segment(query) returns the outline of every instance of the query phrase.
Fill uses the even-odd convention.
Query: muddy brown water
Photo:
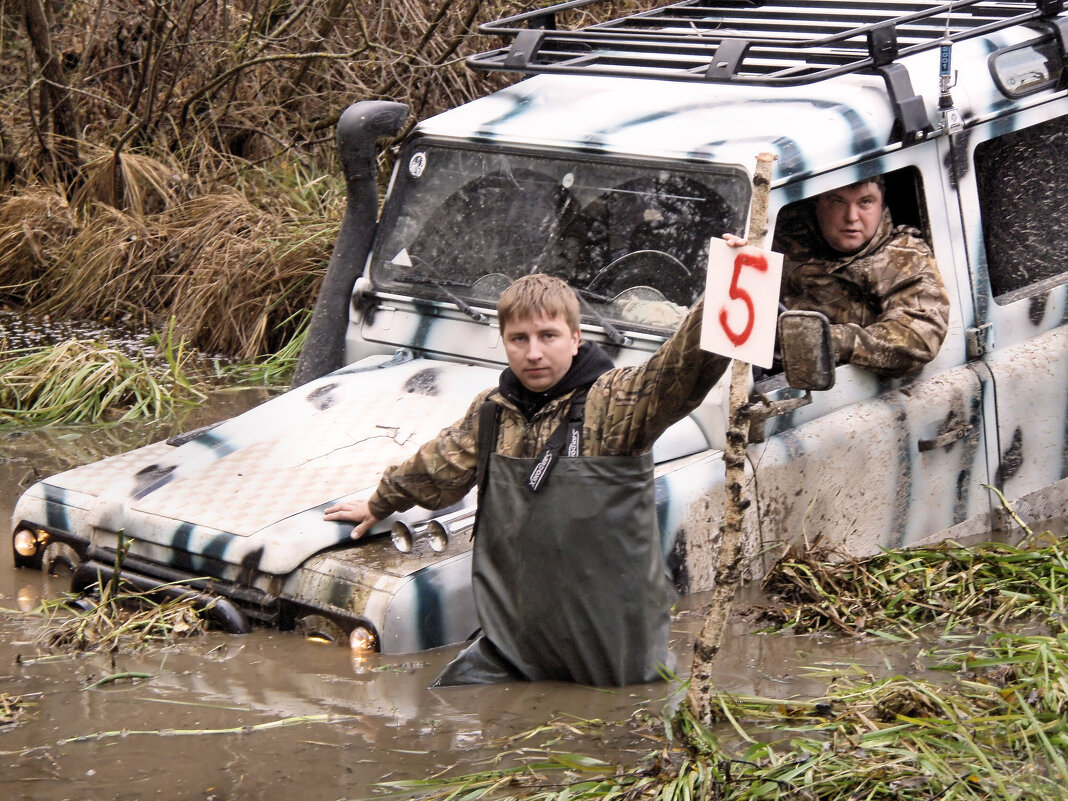
[[[655,731],[629,722],[642,710],[658,714],[679,690],[670,682],[610,690],[551,683],[431,690],[427,686],[458,646],[412,655],[354,659],[346,648],[310,642],[294,634],[259,630],[243,637],[212,633],[146,652],[53,657],[35,644],[43,620],[24,611],[65,591],[66,583],[31,570],[14,570],[6,525],[0,555],[0,692],[33,702],[13,725],[0,728],[0,788],[4,799],[303,799],[364,799],[389,794],[386,782],[491,769],[499,757],[511,764],[550,748],[632,765],[659,746]],[[875,672],[907,670],[910,657],[900,647],[822,637],[767,636],[749,633],[742,623],[733,627],[718,658],[721,689],[775,697],[821,695],[830,679],[819,671],[856,663]],[[207,407],[169,424],[136,424],[103,428],[0,429],[0,511],[6,521],[22,488],[42,476],[230,416],[263,399],[262,393],[222,393]],[[682,677],[687,673],[702,597],[683,598],[674,629],[673,645]],[[121,673],[145,673],[149,677],[92,687],[95,681]]]

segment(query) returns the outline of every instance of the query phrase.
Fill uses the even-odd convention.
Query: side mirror
[[[808,391],[821,391],[833,388],[835,381],[835,363],[829,322],[826,316],[820,312],[800,311],[786,311],[778,317],[778,339],[781,352],[781,360],[787,382],[792,387]]]

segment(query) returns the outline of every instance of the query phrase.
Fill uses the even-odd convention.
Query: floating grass
[[[49,614],[49,619],[37,638],[38,645],[46,649],[70,654],[93,651],[117,652],[170,643],[177,639],[204,633],[206,624],[191,595],[158,600],[152,592],[128,592],[124,590],[121,572],[123,562],[130,543],[120,532],[113,569],[109,581],[99,583],[100,598],[95,603],[86,598],[82,599],[87,609],[70,614],[65,601],[49,601],[39,610]]]
[[[13,695],[4,692],[0,694],[0,729],[2,729],[17,724],[26,713],[28,709],[34,703],[23,696]]]
[[[132,357],[118,349],[95,341],[72,338],[51,346],[14,351],[0,350],[0,424],[94,423],[165,417],[174,411],[175,405],[203,401],[206,396],[185,372],[187,354],[181,344],[175,345],[171,335],[163,340],[163,358],[156,360]]]
[[[63,746],[75,743],[96,741],[114,738],[126,738],[132,736],[159,736],[163,737],[194,736],[242,735],[301,725],[342,723],[359,719],[357,715],[309,714],[288,717],[251,725],[240,725],[231,727],[204,729],[171,729],[102,731],[67,738],[57,741],[56,745]]]
[[[937,627],[946,632],[965,627],[977,630],[992,630],[1029,622],[1042,622],[1059,632],[1066,629],[1065,593],[1068,588],[1068,538],[1047,536],[1018,546],[1001,543],[990,543],[969,547],[950,542],[933,548],[887,551],[868,558],[831,562],[817,554],[794,555],[781,561],[767,576],[763,586],[779,603],[759,610],[770,629],[802,633],[831,630],[854,634],[877,632],[913,640],[921,629]]]
[[[109,598],[91,606],[88,610],[71,613],[67,610],[60,611],[57,603],[46,608],[51,614],[48,622],[38,637],[37,642],[40,647],[69,654],[95,651],[132,650],[171,643],[178,639],[203,633],[207,626],[191,599],[157,601],[146,593],[118,592]]]
[[[460,776],[386,783],[398,795],[423,799],[524,799],[542,801],[573,799],[656,799],[660,801],[699,799],[820,799],[824,801],[969,799],[1056,799],[1068,797],[1068,721],[1061,691],[1049,691],[1068,679],[1068,638],[998,635],[977,651],[963,647],[938,655],[952,675],[947,685],[906,676],[838,681],[824,697],[790,700],[719,694],[713,707],[721,710],[720,722],[731,721],[719,736],[696,721],[685,707],[670,721],[668,744],[629,769],[575,753],[527,749],[507,755],[520,764]]]

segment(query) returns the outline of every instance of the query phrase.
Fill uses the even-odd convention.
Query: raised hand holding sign
[[[702,324],[701,348],[766,368],[772,365],[782,265],[782,254],[749,246],[733,248],[720,238],[713,238],[710,244],[705,299],[705,312]]]

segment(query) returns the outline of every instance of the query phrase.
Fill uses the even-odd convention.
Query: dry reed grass
[[[65,198],[55,190],[44,187],[31,187],[19,194],[0,199],[0,298],[32,304],[47,300],[48,288],[40,282],[41,275],[58,261],[58,252],[71,237],[76,235],[78,227],[75,214]]]
[[[169,241],[169,251],[174,254],[174,294],[169,311],[181,324],[181,332],[203,350],[251,358],[280,346],[282,342],[270,342],[276,325],[302,309],[307,298],[315,296],[322,274],[323,257],[337,232],[332,226],[320,225],[317,230],[303,231],[259,210],[236,192],[199,197],[175,209],[166,220],[174,232]]]
[[[338,227],[335,220],[264,211],[235,190],[194,197],[156,214],[140,216],[94,201],[77,214],[56,194],[43,191],[13,198],[0,206],[0,246],[7,245],[0,257],[0,285],[19,295],[32,312],[106,320],[127,320],[161,329],[169,319],[177,320],[177,334],[198,350],[249,359],[278,350],[297,333],[302,311],[312,305]],[[4,220],[22,211],[36,222],[4,227]],[[60,231],[52,236],[47,222]]]
[[[463,56],[498,44],[475,33],[478,23],[548,4],[543,0],[399,0],[390,3],[350,0],[284,5],[242,1],[207,5],[194,0],[77,0],[52,8],[50,46],[66,65],[63,77],[75,99],[79,142],[62,141],[57,94],[44,91],[36,62],[27,71],[22,50],[0,48],[0,185],[8,194],[0,198],[0,299],[40,312],[133,320],[158,327],[173,316],[192,347],[248,359],[282,348],[297,332],[298,311],[312,308],[341,214],[339,175],[332,132],[340,111],[356,99],[387,98],[406,102],[412,110],[408,124],[514,81],[515,76],[474,73],[462,65]],[[652,0],[607,0],[569,14],[571,21],[587,22],[657,4]],[[0,39],[13,42],[25,36],[20,15],[0,15]],[[57,164],[56,158],[74,153],[77,164]]]
[[[73,204],[79,207],[95,202],[123,210],[127,214],[140,217],[159,212],[179,202],[181,190],[189,178],[179,168],[145,155],[134,152],[120,153],[90,146],[92,155],[83,166],[83,182],[73,194]]]

